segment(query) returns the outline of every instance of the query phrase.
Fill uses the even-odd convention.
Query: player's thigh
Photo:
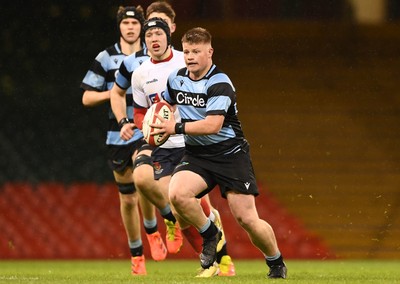
[[[127,167],[121,172],[113,171],[114,178],[117,183],[125,184],[132,183],[133,183],[133,176],[132,169],[131,167]]]
[[[168,175],[163,177],[158,180],[158,187],[159,189],[162,193],[164,197],[168,200],[169,198],[169,186],[171,178],[172,177]]]
[[[169,187],[169,194],[170,198],[185,197],[192,197],[196,196],[202,192],[207,188],[207,184],[201,176],[194,172],[185,170],[177,172],[172,176]]]

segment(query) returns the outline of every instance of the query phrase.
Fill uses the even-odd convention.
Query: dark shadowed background
[[[40,5],[33,1],[24,1],[24,5],[16,5],[10,0],[2,4],[0,90],[2,100],[0,113],[2,122],[0,142],[1,161],[0,183],[12,180],[40,181],[47,180],[65,181],[82,180],[106,181],[112,178],[105,162],[104,149],[106,118],[106,106],[85,109],[81,103],[80,82],[96,54],[117,40],[115,13],[119,4],[141,4],[145,9],[151,1],[41,1]],[[316,1],[234,1],[171,1],[177,13],[178,29],[174,38],[174,45],[180,49],[180,38],[186,29],[198,25],[212,25],[216,50],[215,61],[225,67],[224,62],[235,60],[233,68],[251,67],[260,68],[251,61],[241,60],[264,45],[268,45],[265,55],[262,50],[260,56],[270,56],[294,58],[297,54],[281,46],[279,38],[286,37],[285,33],[296,33],[296,27],[305,22],[319,22],[322,30],[325,23],[349,23],[355,20],[350,4],[346,0]],[[388,10],[385,21],[389,23],[399,18],[399,1],[388,1]],[[313,40],[298,27],[297,44]],[[257,32],[264,24],[266,31],[273,29],[275,40]],[[234,43],[235,29],[242,43],[242,48],[229,45]],[[349,42],[344,44],[352,44],[353,39],[349,35]],[[346,52],[346,47],[339,47],[341,52]],[[273,23],[270,27],[264,23]],[[229,74],[235,71],[226,70]]]

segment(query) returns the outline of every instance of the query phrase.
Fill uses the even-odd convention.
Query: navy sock
[[[224,255],[228,255],[227,250],[227,244],[225,243],[222,248],[218,253],[217,251],[217,263],[220,263],[222,258]]]
[[[277,255],[270,257],[267,256],[266,258],[266,262],[269,267],[277,265],[282,265],[283,263],[283,258],[280,252]]]
[[[130,252],[133,258],[134,257],[143,255],[143,246],[139,246],[141,247],[134,248],[130,248]]]
[[[152,234],[158,231],[157,223],[157,219],[149,220],[144,219],[143,222],[146,233],[147,234]]]
[[[167,204],[167,206],[161,210],[160,211],[160,215],[165,219],[169,221],[173,221],[171,222],[176,223],[176,219],[172,213],[171,209],[170,208],[169,204]]]
[[[127,242],[129,243],[130,250],[132,257],[140,256],[143,255],[143,247],[141,239],[133,241],[131,241]]]
[[[216,235],[218,231],[218,229],[213,222],[211,222],[208,218],[208,222],[207,223],[200,231],[201,236],[205,239],[207,239],[214,238]]]

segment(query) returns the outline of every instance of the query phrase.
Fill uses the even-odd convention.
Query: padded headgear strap
[[[155,27],[163,29],[167,36],[167,44],[168,46],[171,45],[171,34],[170,29],[167,23],[164,19],[156,17],[155,17],[145,21],[143,27],[142,31],[143,33],[143,39],[146,32],[148,30]]]
[[[144,23],[144,18],[142,13],[137,12],[136,7],[132,6],[126,6],[122,11],[118,12],[117,17],[117,23],[118,29],[122,20],[128,18],[134,18],[138,20],[141,24],[142,27]]]

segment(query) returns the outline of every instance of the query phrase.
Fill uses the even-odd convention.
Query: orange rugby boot
[[[173,223],[173,222],[166,219],[164,219],[166,226],[166,245],[169,253],[175,254],[178,253],[183,244],[183,239],[182,234],[179,223],[177,222]]]
[[[159,232],[157,230],[157,232],[150,234],[146,234],[148,242],[149,242],[151,254],[152,258],[156,261],[160,261],[165,260],[165,259],[167,255],[167,250],[165,245]]]
[[[131,270],[132,275],[139,276],[143,275],[147,275],[147,273],[145,265],[145,259],[144,255],[141,256],[131,257],[131,264],[132,272]]]

